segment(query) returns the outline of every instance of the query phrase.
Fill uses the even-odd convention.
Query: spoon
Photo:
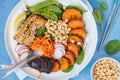
[[[7,64],[3,65],[0,65],[0,77],[3,78],[10,74],[11,73],[17,68],[19,68],[23,66],[27,66],[25,64],[31,60],[36,57],[38,57],[38,52],[37,54],[33,51],[31,52],[29,52],[29,54],[26,58],[19,62],[13,65],[12,64],[8,65]],[[39,56],[40,56],[40,55],[39,54]]]

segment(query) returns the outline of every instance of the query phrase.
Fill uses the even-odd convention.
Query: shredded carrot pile
[[[30,44],[30,48],[33,50],[35,50],[43,53],[43,55],[48,57],[52,57],[54,53],[54,43],[50,40],[52,39],[44,37],[42,38],[39,37],[37,38]]]

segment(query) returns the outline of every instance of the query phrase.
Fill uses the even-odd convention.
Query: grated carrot
[[[54,44],[51,40],[50,38],[42,37],[44,38],[39,37],[37,38],[30,44],[30,48],[33,50],[35,50],[43,53],[43,55],[48,57],[52,57],[54,53]]]

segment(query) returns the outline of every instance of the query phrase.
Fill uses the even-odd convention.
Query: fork
[[[6,65],[2,64],[4,65],[0,65],[0,77],[3,78],[5,77],[14,71],[15,71],[15,69],[22,67],[28,65],[26,63],[33,59],[33,58],[38,57],[38,53],[37,55],[34,51],[30,52],[29,53],[29,54],[26,58],[19,62],[13,65],[12,64],[8,65],[4,64]],[[25,65],[25,64],[26,64],[27,65]]]

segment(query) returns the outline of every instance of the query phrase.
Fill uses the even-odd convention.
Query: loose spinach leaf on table
[[[99,3],[104,10],[108,10],[108,6],[105,2],[101,1]]]
[[[108,10],[108,6],[106,2],[102,1],[96,0],[104,10]]]
[[[118,40],[113,40],[109,41],[106,45],[104,49],[107,54],[110,55],[110,56],[115,54],[119,52],[120,50],[120,41]]]
[[[102,23],[104,18],[104,14],[103,13],[99,8],[95,8],[93,12],[94,20],[95,18],[96,23],[100,25],[101,29],[102,32]]]

